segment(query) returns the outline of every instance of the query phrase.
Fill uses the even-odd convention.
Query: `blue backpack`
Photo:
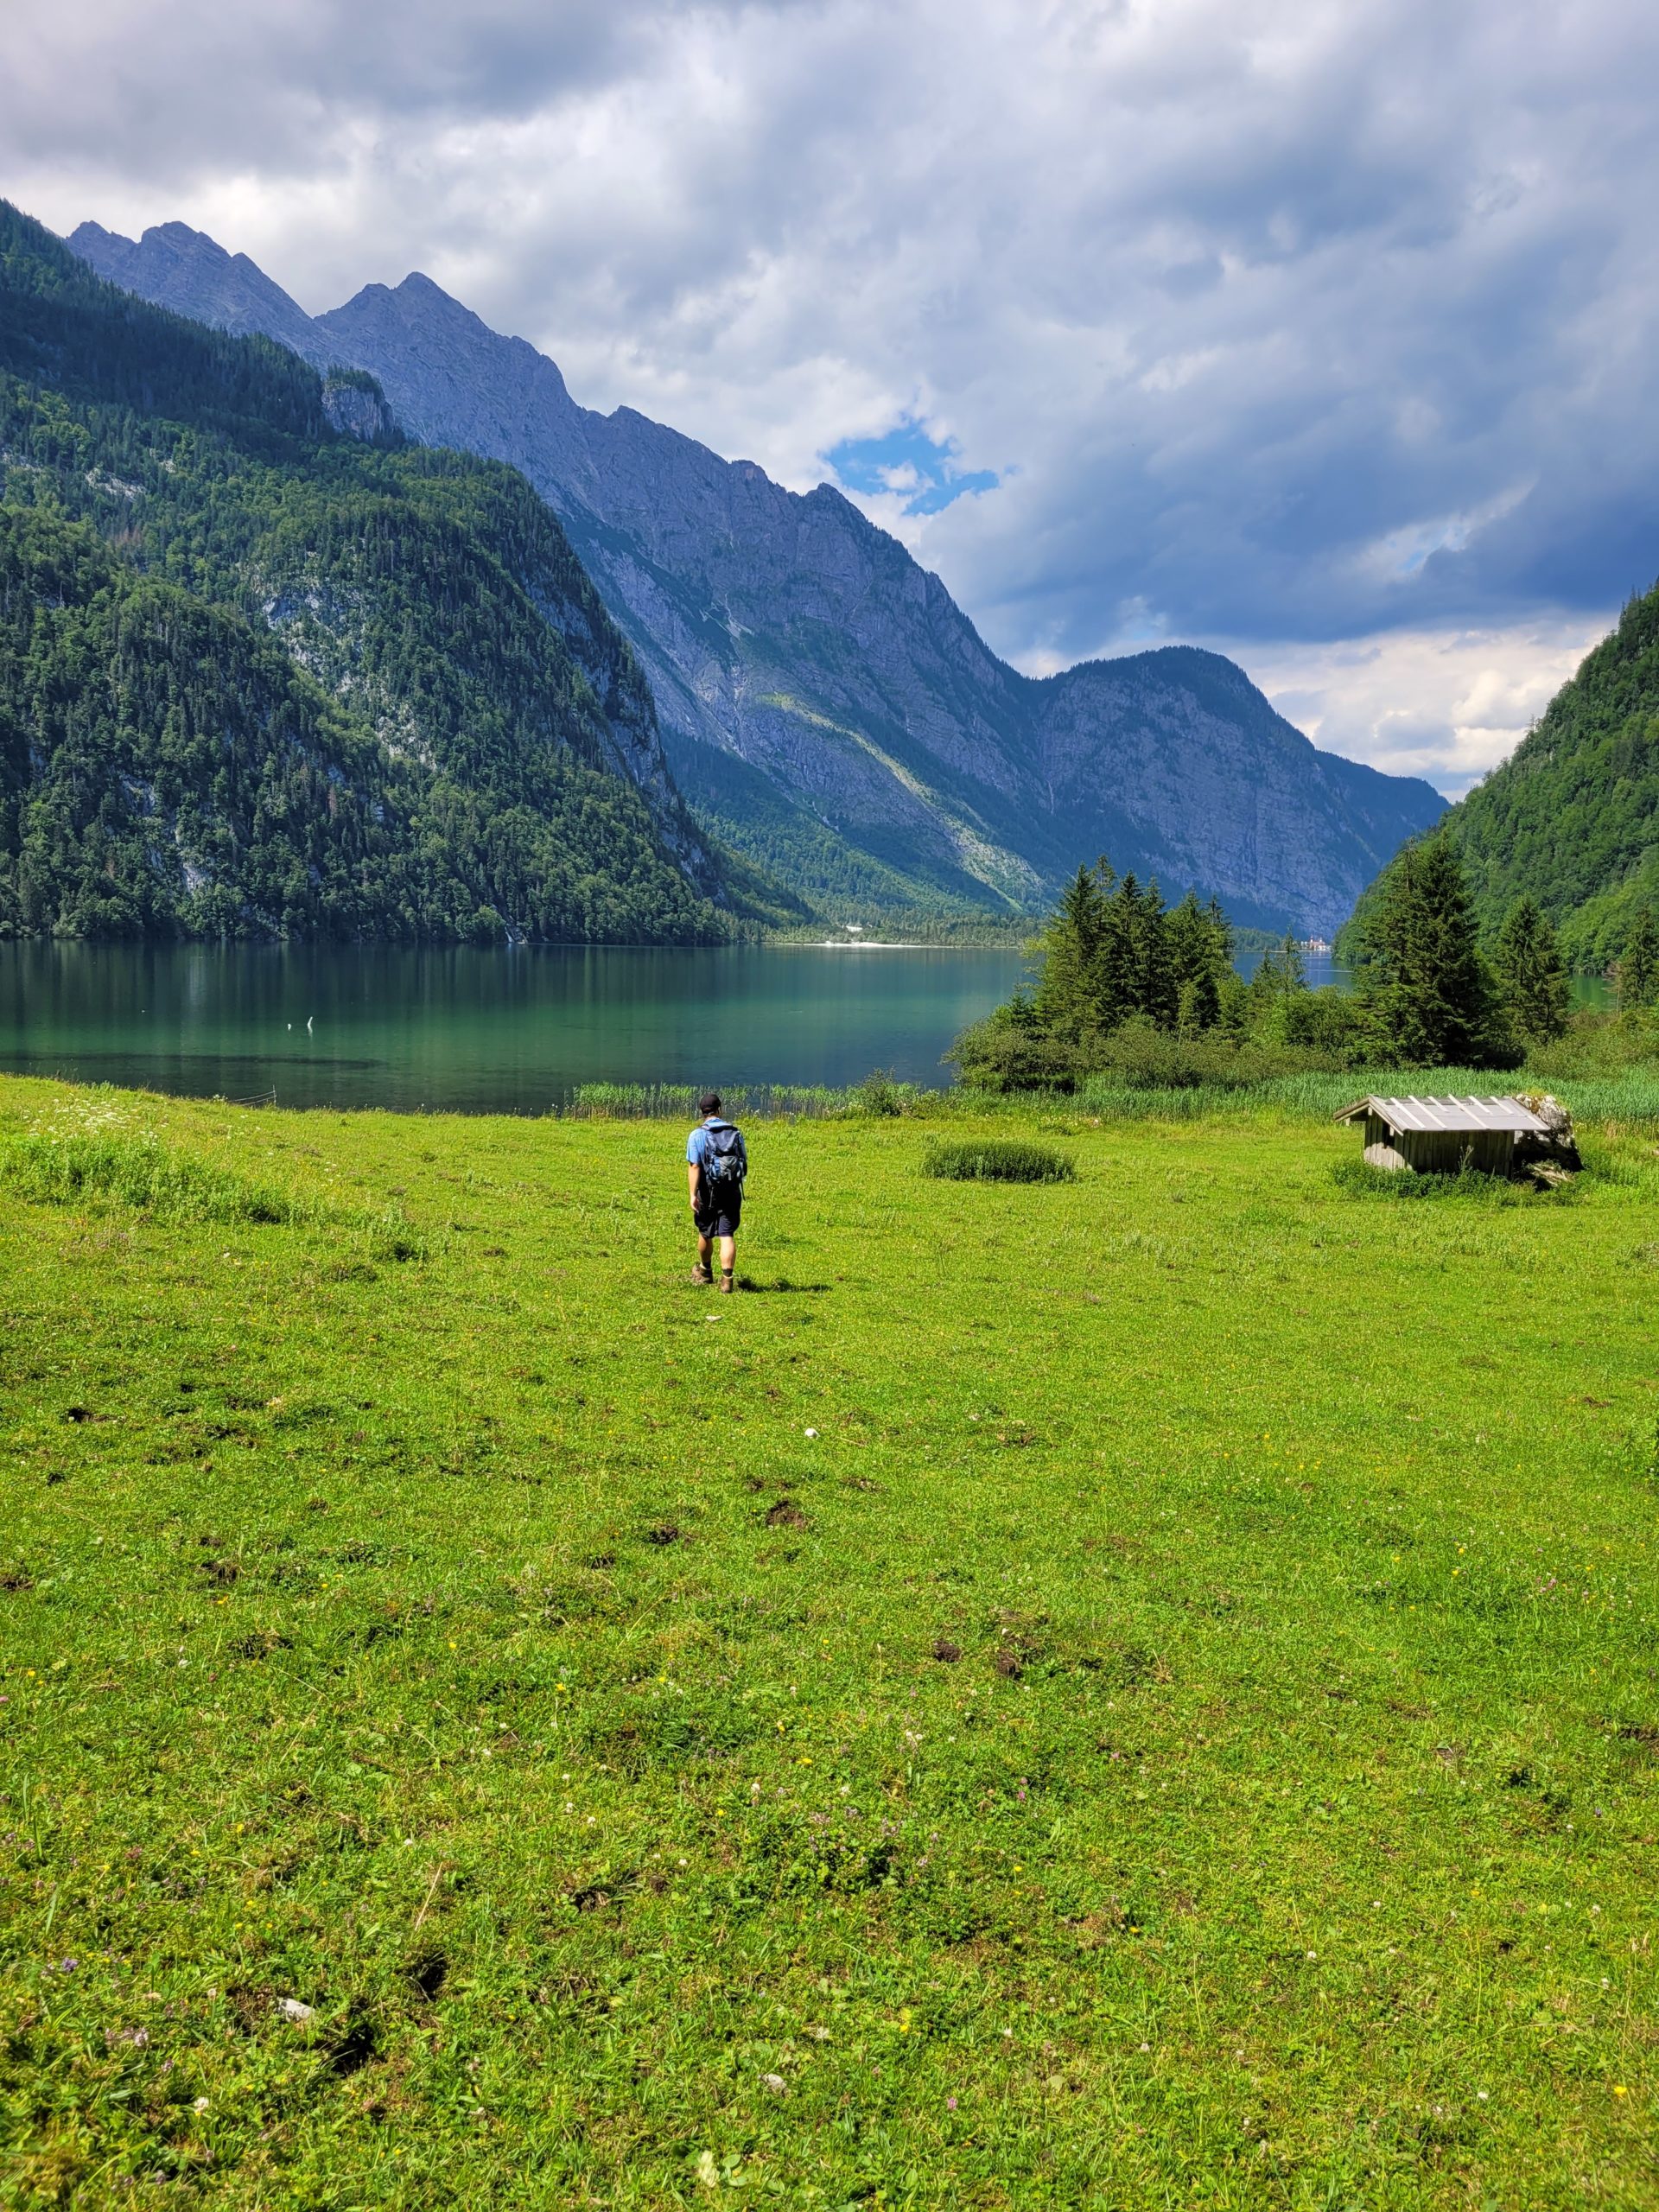
[[[736,1183],[741,1188],[747,1173],[747,1156],[741,1132],[734,1124],[722,1123],[711,1127],[705,1125],[707,1145],[702,1164],[704,1180],[711,1184]]]

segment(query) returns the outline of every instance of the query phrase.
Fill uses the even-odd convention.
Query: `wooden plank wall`
[[[1510,1131],[1391,1131],[1380,1116],[1367,1115],[1363,1156],[1367,1163],[1392,1171],[1409,1167],[1420,1173],[1456,1173],[1466,1154],[1473,1168],[1487,1173],[1506,1175],[1512,1171],[1516,1138]]]

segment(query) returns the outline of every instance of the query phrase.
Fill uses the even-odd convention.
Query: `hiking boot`
[[[694,1266],[691,1276],[692,1283],[696,1286],[707,1286],[712,1283],[714,1278],[711,1269],[699,1262]]]
[[[718,1289],[723,1294],[733,1294],[735,1287],[732,1270],[722,1269]]]

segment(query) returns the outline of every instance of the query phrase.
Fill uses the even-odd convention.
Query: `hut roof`
[[[1334,1116],[1339,1122],[1349,1122],[1369,1114],[1376,1115],[1393,1131],[1498,1131],[1532,1134],[1546,1134],[1547,1125],[1513,1095],[1498,1097],[1384,1097],[1371,1096],[1354,1102]]]

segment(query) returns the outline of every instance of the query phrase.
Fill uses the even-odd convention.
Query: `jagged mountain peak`
[[[207,234],[176,220],[148,227],[137,242],[90,222],[81,224],[66,242],[107,280],[197,320],[238,334],[263,334],[285,345],[317,367],[331,366],[337,357],[302,308],[245,254],[230,252]]]
[[[650,675],[676,779],[715,834],[841,918],[903,906],[1022,908],[1041,903],[1078,861],[1103,851],[1179,896],[1189,885],[1220,895],[1240,920],[1328,933],[1399,844],[1444,810],[1431,788],[1321,753],[1283,720],[1236,664],[1192,647],[1170,646],[1029,680],[995,656],[941,582],[830,485],[800,494],[625,405],[605,416],[576,404],[556,365],[523,339],[503,337],[428,276],[414,273],[394,289],[372,284],[309,327],[306,342],[375,374],[407,433],[512,462],[553,506]],[[223,320],[188,301],[166,250],[141,252],[117,280],[183,311]]]

